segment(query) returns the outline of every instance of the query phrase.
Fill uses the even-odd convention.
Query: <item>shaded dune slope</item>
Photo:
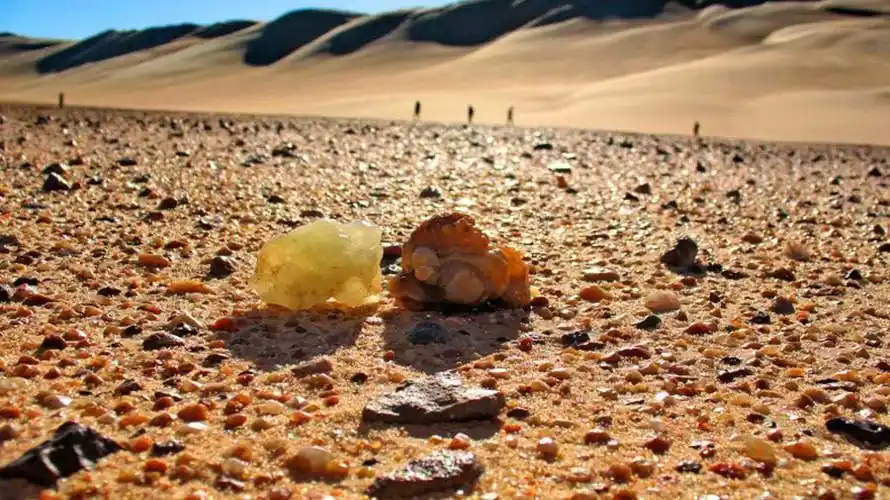
[[[270,65],[285,57],[292,52],[306,45],[336,28],[360,16],[359,14],[327,10],[308,9],[291,12],[272,21],[265,25],[255,39],[248,43],[244,58],[244,62],[250,65],[259,66]]]

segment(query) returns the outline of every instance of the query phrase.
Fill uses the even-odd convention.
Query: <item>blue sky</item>
[[[271,20],[291,10],[310,7],[330,8],[370,13],[420,5],[429,6],[448,3],[440,0],[231,0],[0,0],[0,32],[11,32],[27,36],[81,39],[108,29],[137,29],[153,26],[188,22],[204,24],[233,19]]]

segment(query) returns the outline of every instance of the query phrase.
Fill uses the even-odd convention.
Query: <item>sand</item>
[[[704,135],[772,140],[890,144],[885,118],[890,110],[889,22],[885,3],[865,0],[828,0],[820,2],[777,2],[735,10],[717,6],[695,11],[675,6],[654,17],[598,21],[545,3],[508,7],[495,0],[482,0],[443,9],[403,11],[373,16],[327,11],[296,11],[268,23],[233,22],[202,30],[192,25],[170,27],[148,34],[109,33],[85,42],[63,42],[39,49],[44,42],[11,37],[0,38],[0,101],[52,103],[63,90],[71,104],[148,109],[238,112],[372,118],[409,119],[416,100],[422,101],[425,121],[465,122],[467,105],[475,106],[477,123],[505,123],[507,107],[515,106],[517,124],[679,134],[690,134],[693,122],[700,121]]]
[[[87,425],[125,445],[125,449],[64,480],[40,498],[330,498],[360,498],[374,479],[434,450],[467,447],[487,469],[477,483],[463,492],[473,498],[862,498],[883,497],[890,479],[886,458],[826,430],[825,420],[843,415],[887,424],[887,286],[888,150],[879,147],[799,146],[535,128],[473,127],[367,121],[38,108],[6,106],[2,149],[3,279],[8,284],[28,282],[49,302],[14,300],[0,305],[0,465],[13,460],[69,419]],[[402,311],[385,295],[377,308],[347,313],[269,311],[247,285],[261,243],[322,215],[343,221],[366,220],[382,227],[386,243],[400,244],[424,218],[457,210],[473,215],[483,231],[522,250],[532,268],[531,282],[547,300],[530,309],[451,315]],[[408,379],[456,368],[468,386],[491,386],[503,392],[507,407],[492,421],[412,426],[361,423],[361,410],[369,400]],[[298,449],[311,445],[324,447],[346,468],[338,479],[294,476],[285,464]],[[659,261],[683,234],[696,240],[709,271],[700,276],[675,274]],[[146,351],[142,343],[184,313],[201,326],[183,347]],[[424,318],[444,325],[449,337],[445,344],[411,345],[405,332]],[[331,361],[330,390],[291,375],[292,366],[324,357]],[[44,166],[69,161],[73,191],[42,192]],[[206,427],[187,434],[179,411],[198,402],[208,408]],[[169,283],[194,279],[213,289],[210,293],[170,294]],[[212,259],[221,255],[234,259],[233,275],[208,279]],[[172,439],[184,445],[184,451],[153,458],[147,447]],[[67,338],[64,348],[41,354],[40,346],[50,334]],[[41,489],[4,484],[4,494],[20,499]],[[651,304],[655,292],[673,294],[681,309]],[[585,332],[593,343],[583,349],[569,345],[576,332]],[[273,147],[293,142],[293,157],[270,155]],[[659,309],[660,325],[634,326],[653,314],[646,305]],[[140,385],[128,396],[114,392],[128,379]],[[245,416],[241,426],[226,428],[232,412]],[[440,198],[419,197],[430,186],[438,187]],[[559,163],[571,173],[551,172]]]

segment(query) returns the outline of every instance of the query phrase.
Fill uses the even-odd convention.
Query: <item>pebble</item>
[[[301,378],[316,374],[329,373],[333,370],[333,362],[327,357],[322,356],[318,358],[301,363],[291,369],[291,373],[297,378]]]
[[[333,454],[324,448],[316,446],[308,446],[302,448],[294,455],[287,460],[287,466],[296,472],[300,473],[316,475],[323,475],[327,469],[328,464],[334,459]]]
[[[547,460],[551,460],[556,458],[559,450],[556,442],[552,438],[548,437],[544,437],[539,440],[537,444],[537,451],[539,455],[543,458]]]
[[[585,281],[596,282],[612,282],[617,281],[621,278],[616,271],[607,269],[602,267],[587,268],[583,272],[583,278]]]
[[[185,340],[178,336],[165,332],[158,332],[150,335],[144,339],[142,346],[143,350],[150,351],[175,347],[180,347],[185,345]]]
[[[748,436],[743,436],[742,439],[744,455],[753,460],[766,464],[774,466],[777,462],[778,458],[772,444],[765,440],[756,437]]]
[[[216,256],[211,260],[208,275],[209,278],[223,279],[236,272],[237,268],[236,262],[233,258],[226,256]]]
[[[794,441],[784,446],[784,450],[786,451],[796,458],[809,461],[817,459],[819,456],[817,449],[810,442],[803,440],[797,440],[799,441]]]
[[[666,291],[657,291],[648,295],[645,300],[645,306],[654,313],[663,313],[678,310],[682,307],[679,298],[674,293]]]
[[[446,343],[448,339],[448,333],[445,327],[437,322],[425,320],[418,323],[409,329],[406,333],[406,337],[408,341],[415,345],[442,344]]]
[[[591,285],[580,290],[579,295],[583,300],[590,302],[599,302],[605,300],[610,300],[614,297],[610,292],[597,285]]]
[[[196,403],[194,404],[190,404],[182,408],[176,415],[182,420],[188,422],[204,421],[208,419],[209,415],[209,409],[203,404]]]

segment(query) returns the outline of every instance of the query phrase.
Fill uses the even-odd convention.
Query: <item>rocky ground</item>
[[[498,498],[874,498],[890,491],[890,463],[880,450],[890,445],[887,417],[890,371],[887,349],[890,152],[882,148],[780,145],[545,129],[466,127],[419,124],[6,107],[0,111],[0,201],[0,459],[3,496],[54,498],[343,498],[404,496]],[[383,228],[386,244],[398,245],[424,218],[453,211],[469,212],[486,233],[525,252],[539,296],[527,310],[422,313],[399,310],[390,299],[359,311],[284,312],[263,306],[247,284],[262,242],[320,217],[370,221]],[[381,265],[392,274],[399,261],[389,256]]]

